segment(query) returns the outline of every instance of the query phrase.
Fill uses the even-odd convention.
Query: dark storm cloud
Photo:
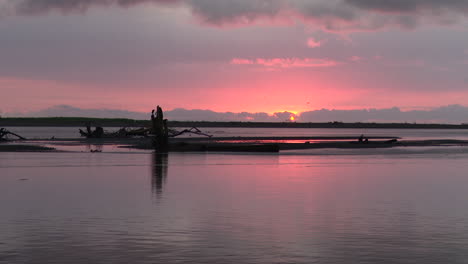
[[[424,21],[442,25],[457,23],[460,17],[468,17],[468,0],[319,0],[315,1],[307,0],[65,0],[4,0],[0,1],[2,6],[0,14],[9,14],[13,13],[24,15],[46,13],[53,10],[65,13],[84,12],[90,8],[100,6],[112,6],[129,7],[143,3],[154,4],[172,5],[183,4],[192,10],[193,14],[205,24],[218,26],[231,25],[243,26],[253,24],[263,20],[272,21],[303,21],[331,31],[351,30],[375,30],[389,26],[396,26],[406,28],[414,28]]]
[[[351,30],[375,30],[390,26],[395,26],[405,28],[413,28],[423,23],[431,23],[443,25],[457,23],[459,18],[468,15],[468,0],[462,0],[342,0],[326,0],[321,1],[299,0],[241,0],[237,1],[225,0],[212,1],[208,0],[192,0],[188,2],[197,16],[205,23],[220,26],[228,24],[241,25],[249,24],[264,20],[301,20],[331,31]]]
[[[438,10],[442,10],[467,13],[468,11],[468,0],[345,0],[346,3],[359,8],[363,9],[367,9],[380,11],[395,12],[412,12],[428,10],[434,11]]]
[[[288,1],[280,0],[237,0],[233,1],[223,0],[219,1],[205,0],[188,0],[187,3],[189,3],[194,13],[200,17],[205,22],[211,24],[239,23],[246,24],[252,23],[261,18],[270,18],[272,19],[278,16],[281,12],[290,8]]]
[[[54,10],[60,11],[64,13],[83,12],[87,11],[90,8],[98,6],[112,6],[112,5],[124,7],[129,7],[131,6],[145,3],[162,4],[168,5],[177,4],[181,2],[181,0],[19,0],[15,3],[14,9],[17,14],[22,14],[26,15],[33,14],[40,14],[45,13],[49,11]]]

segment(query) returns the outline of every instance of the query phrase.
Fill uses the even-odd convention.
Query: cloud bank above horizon
[[[238,113],[230,112],[217,112],[209,110],[193,109],[191,110],[180,108],[165,111],[165,116],[168,120],[181,121],[201,121],[224,122],[234,121],[249,122],[290,122],[290,117],[294,116],[297,122],[387,122],[432,123],[448,123],[453,124],[468,123],[468,107],[459,105],[450,105],[428,110],[413,110],[403,111],[396,107],[384,109],[361,109],[349,110],[323,109],[299,113],[295,114],[287,111],[270,114],[262,112],[256,113],[242,112]],[[141,120],[149,119],[150,111],[147,113],[113,109],[84,109],[66,105],[60,105],[37,111],[21,113],[3,113],[3,117],[84,117],[107,118],[125,118]]]

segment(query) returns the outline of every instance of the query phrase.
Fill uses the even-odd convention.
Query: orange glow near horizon
[[[344,110],[398,107],[402,110],[411,110],[411,105],[421,105],[428,109],[440,106],[440,101],[452,102],[454,104],[461,104],[468,100],[468,96],[464,91],[456,92],[434,92],[425,96],[415,92],[395,91],[382,89],[374,90],[365,87],[344,89],[345,85],[335,80],[326,79],[319,71],[312,79],[309,75],[305,76],[302,72],[287,71],[282,74],[261,72],[247,72],[243,79],[236,78],[239,82],[215,83],[211,86],[192,88],[202,92],[189,92],[187,87],[170,89],[166,87],[151,89],[153,82],[143,82],[138,85],[142,92],[137,92],[125,83],[120,86],[96,84],[80,84],[57,81],[28,79],[0,78],[0,86],[9,88],[3,99],[0,113],[26,113],[30,111],[35,111],[58,105],[67,105],[84,109],[116,109],[149,113],[157,105],[161,105],[166,112],[178,108],[183,108],[188,110],[199,109],[223,113],[228,112],[238,113],[242,112],[274,114],[288,112],[284,119],[293,122],[297,121],[300,113],[323,109],[333,109]],[[399,98],[398,105],[386,99],[391,95]],[[353,83],[346,83],[351,88]],[[113,93],[108,93],[112,89]]]

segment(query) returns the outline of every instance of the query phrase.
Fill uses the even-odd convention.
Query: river
[[[55,153],[0,153],[0,263],[285,263],[465,263],[468,256],[468,176],[468,153],[463,146],[446,148],[410,148],[382,150],[324,150],[320,152],[291,151],[271,154],[181,153],[160,154],[134,151],[73,152]],[[425,130],[413,137],[426,137]],[[446,133],[431,131],[444,138]],[[380,131],[381,135],[389,133],[394,131]]]

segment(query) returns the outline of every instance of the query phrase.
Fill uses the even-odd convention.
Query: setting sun
[[[295,116],[291,116],[290,119],[291,122],[294,122],[296,120]]]

